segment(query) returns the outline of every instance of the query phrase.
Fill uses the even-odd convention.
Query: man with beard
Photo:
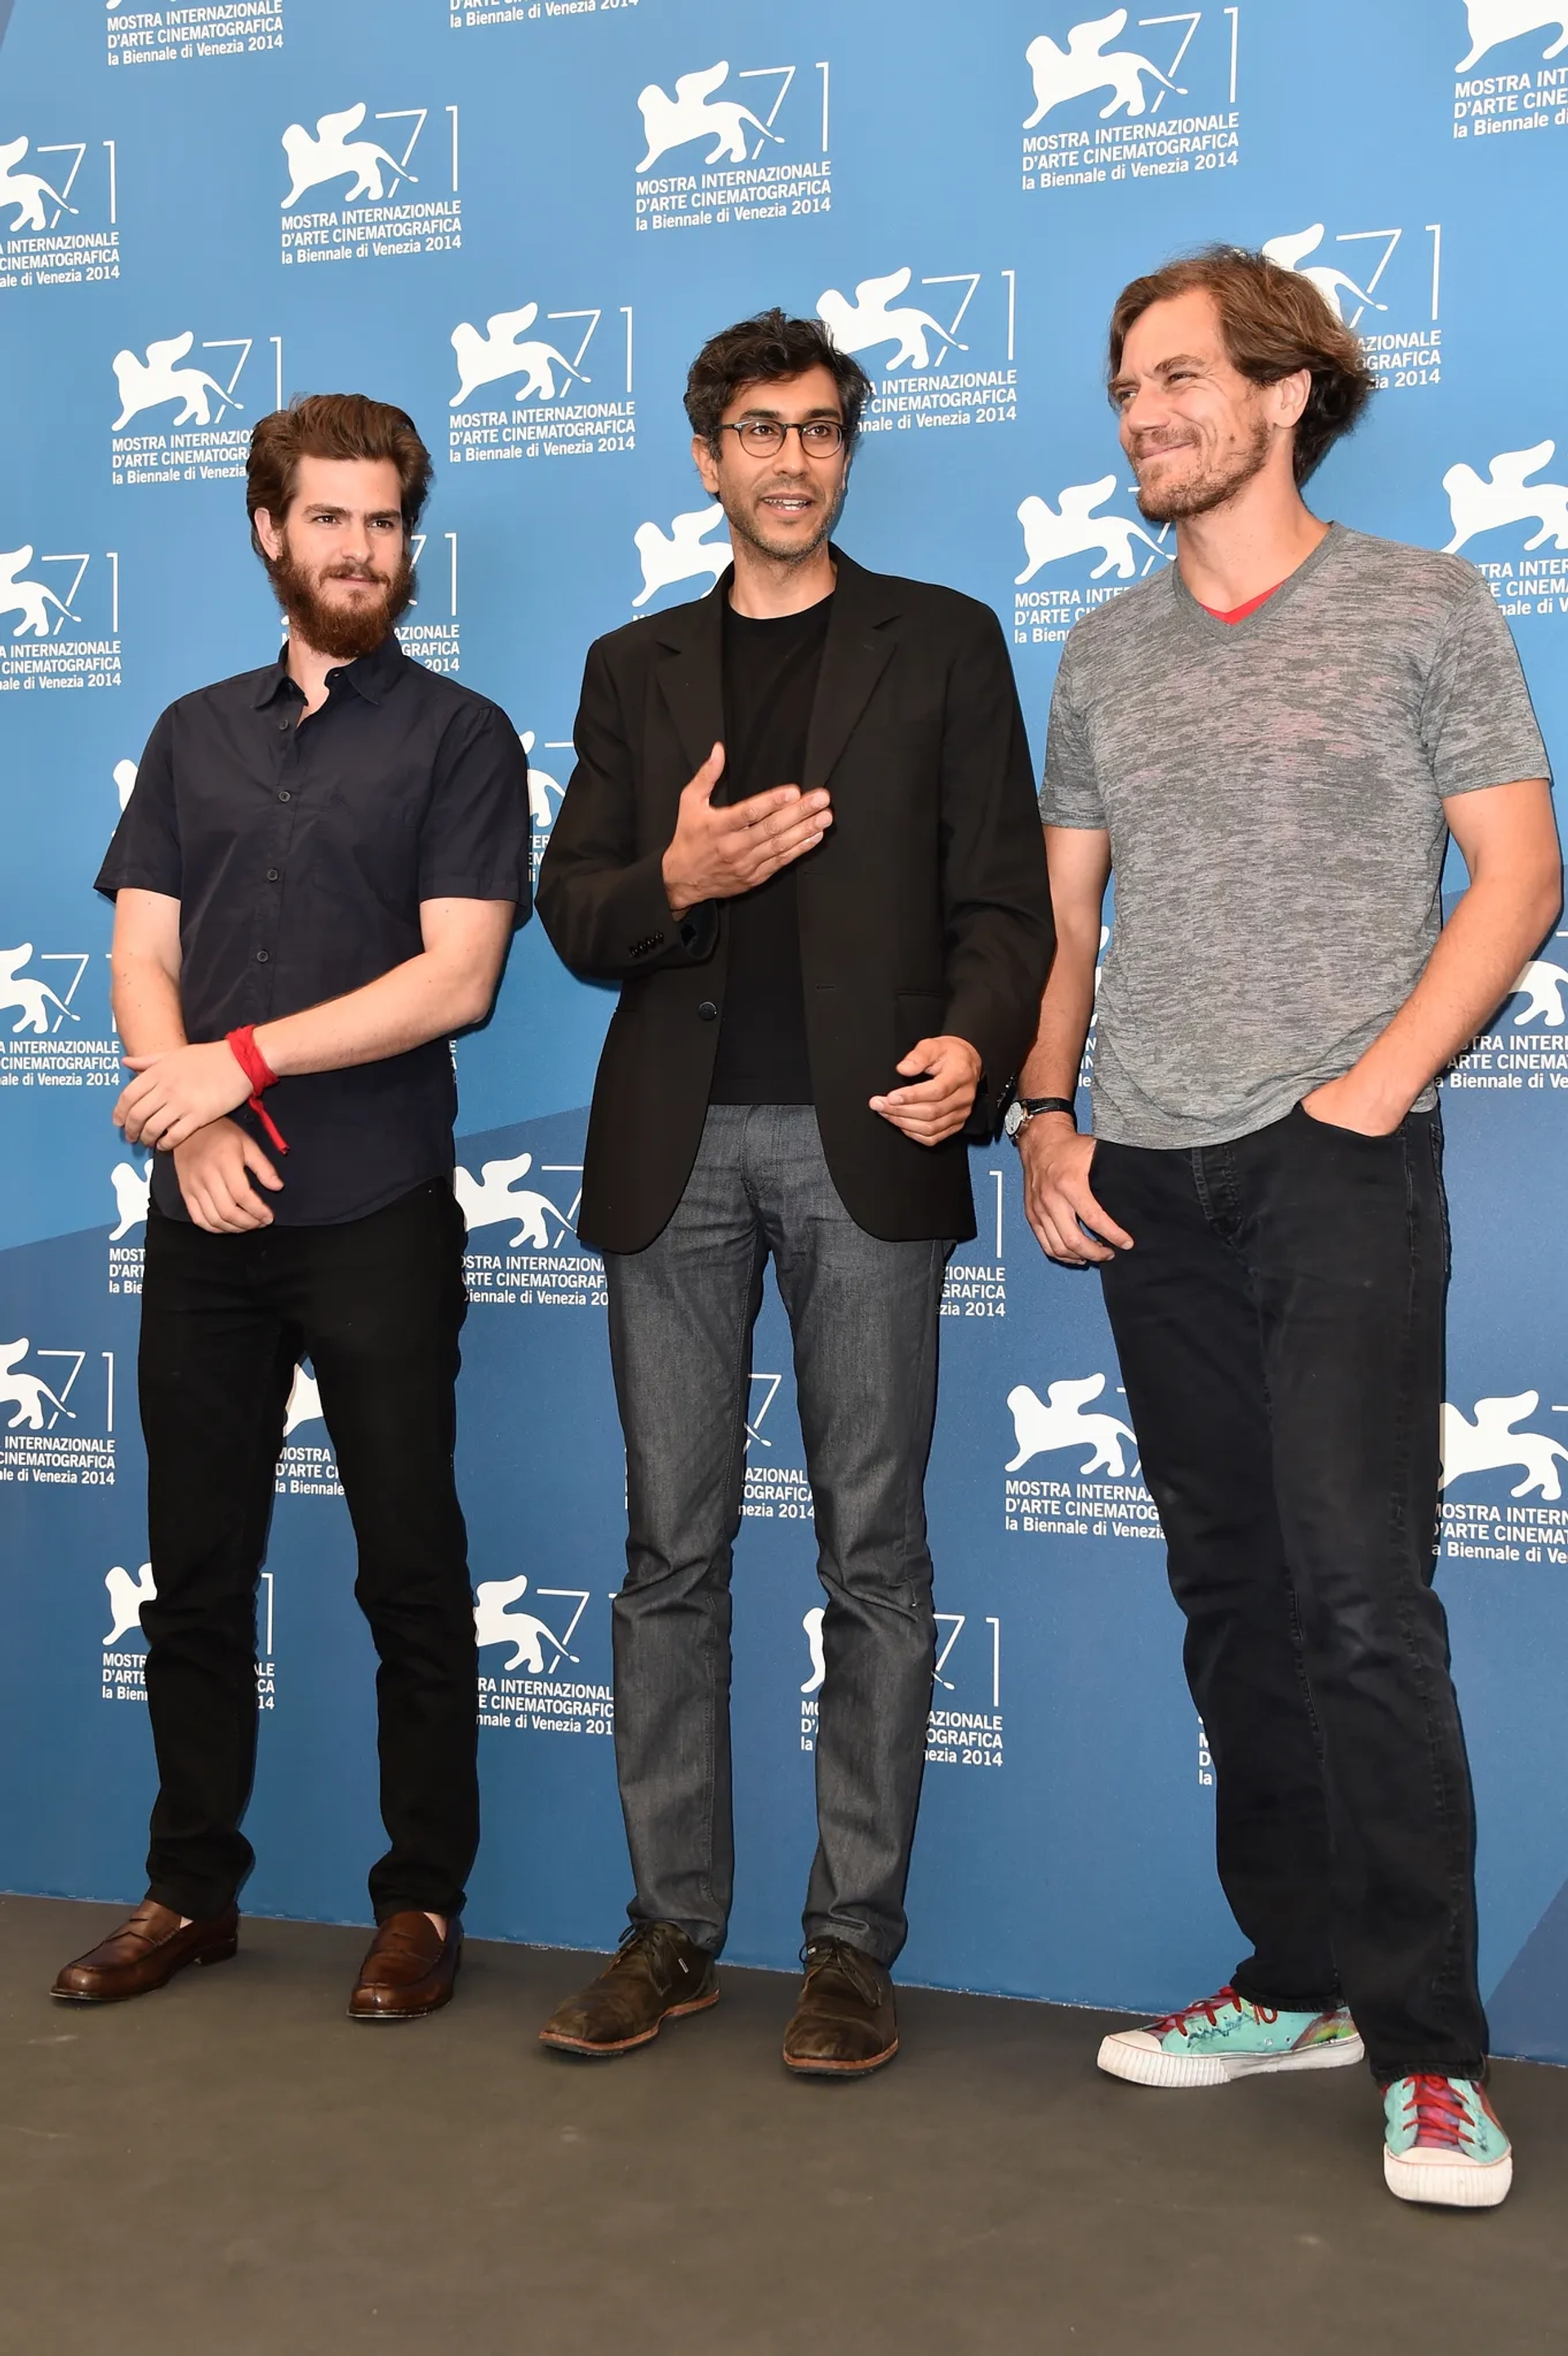
[[[733,1885],[729,1730],[731,1549],[742,1515],[751,1337],[769,1253],[789,1320],[826,1605],[815,1765],[820,1839],[805,1905],[805,1983],[783,2049],[794,2072],[854,2076],[888,2062],[898,2041],[889,1970],[906,1937],[905,1897],[935,1665],[932,1580],[923,1505],[943,1269],[954,1242],[975,1233],[964,1127],[1004,1090],[1030,1036],[1053,937],[1026,741],[1003,633],[989,609],[947,589],[865,573],[831,541],[869,382],[821,326],[771,310],[713,337],[692,366],[685,400],[698,475],[730,521],[734,562],[706,598],[637,622],[591,648],[575,734],[578,757],[541,872],[541,918],[568,966],[621,984],[593,1097],[578,1231],[606,1254],[611,1351],[628,1454],[628,1577],[613,1609],[617,1762],[635,1883],[629,1929],[607,1971],[553,2015],[543,2042],[584,2056],[623,2053],[714,2000]]]
[[[465,1529],[452,1477],[464,1226],[451,1187],[455,1094],[449,1036],[488,1014],[512,929],[530,910],[528,776],[518,736],[497,706],[406,659],[393,631],[413,592],[410,544],[431,480],[429,455],[404,412],[356,394],[306,397],[256,424],[246,473],[252,537],[290,626],[276,662],[180,699],[157,722],[97,884],[115,900],[113,1007],[134,1076],[114,1108],[127,1141],[156,1149],[147,1226],[139,1374],[156,1598],[144,1605],[147,1698],[159,1770],[145,1898],[118,1932],[59,1973],[53,1994],[81,2003],[130,1998],[236,1951],[236,1896],[253,1859],[241,1829],[256,1753],[255,1599],[289,1395],[299,1360],[309,1355],[359,1546],[357,1588],[378,1650],[381,1810],[392,1846],[370,1875],[377,1932],[349,2003],[355,2019],[407,2020],[447,2001],[459,1961],[464,1884],[478,1842],[476,1660]]]
[[[1067,642],[1054,696],[1041,807],[1061,943],[1015,1117],[1030,1220],[1046,1252],[1072,1266],[1096,1262],[1186,1633],[1186,1669],[1215,1762],[1219,1872],[1251,1952],[1217,1995],[1101,2044],[1101,2067],[1135,2083],[1179,2088],[1368,2061],[1385,2094],[1385,2181],[1401,2199],[1487,2207],[1508,2192],[1510,2147],[1484,2092],[1487,2029],[1477,1989],[1472,1794],[1441,1605],[1434,1592],[1447,1240],[1435,1079],[1506,996],[1559,908],[1560,865],[1543,748],[1507,626],[1468,563],[1319,521],[1299,488],[1362,410],[1373,383],[1358,343],[1308,282],[1256,255],[1221,248],[1133,282],[1112,316],[1109,386],[1145,518],[1175,526],[1176,562],[1079,625]],[[1117,906],[1097,1008],[1093,1137],[1076,1134],[1072,1103],[1094,999],[1102,894],[1113,870]],[[1450,831],[1470,881],[1444,927],[1439,886]]]

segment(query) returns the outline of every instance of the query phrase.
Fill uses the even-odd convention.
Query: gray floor
[[[466,2356],[1006,2356],[1059,2350],[1120,2356],[1326,2356],[1332,2351],[1470,2356],[1568,2349],[1568,2072],[1499,2064],[1496,2095],[1519,2148],[1516,2194],[1491,2216],[1413,2211],[1381,2190],[1376,2092],[1359,2070],[1186,2096],[1149,2094],[1102,2079],[1091,2065],[1102,2021],[1088,2013],[912,1991],[902,1998],[903,2055],[880,2078],[853,2086],[789,2082],[776,2055],[792,1983],[770,1974],[727,1972],[723,2003],[622,2062],[577,2065],[532,2043],[542,2015],[585,1975],[584,1959],[534,1950],[471,1944],[457,2003],[409,2029],[359,2028],[341,2016],[362,1932],[252,1922],[238,1959],[134,2004],[90,2012],[47,2000],[52,1970],[119,1918],[107,1907],[0,1900],[0,2008],[6,2051],[0,2108],[0,2343],[10,2356],[385,2356],[456,2347]]]

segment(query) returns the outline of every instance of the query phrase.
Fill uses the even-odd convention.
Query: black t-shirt
[[[728,980],[710,1097],[713,1104],[809,1104],[813,1100],[806,1035],[795,867],[791,863],[758,887],[729,901]],[[831,596],[798,614],[763,620],[739,615],[726,603],[723,618],[723,675],[726,762],[717,800],[731,804],[783,784],[801,784],[810,722],[832,606]]]

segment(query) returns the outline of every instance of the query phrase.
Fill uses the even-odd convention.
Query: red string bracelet
[[[259,1119],[274,1149],[282,1155],[290,1150],[262,1102],[263,1092],[277,1083],[277,1076],[272,1071],[255,1041],[253,1025],[245,1025],[226,1033],[226,1042],[252,1088],[247,1107]]]

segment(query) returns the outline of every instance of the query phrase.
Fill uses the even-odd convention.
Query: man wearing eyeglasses
[[[826,1606],[815,1766],[820,1837],[804,1910],[805,1982],[783,2046],[791,2071],[843,2077],[877,2069],[898,2045],[889,1970],[907,1935],[903,1899],[925,1755],[935,1644],[922,1486],[935,1407],[938,1321],[947,1258],[975,1228],[963,1130],[1001,1098],[1027,1046],[1054,937],[1025,734],[1003,633],[990,609],[946,589],[865,572],[832,542],[869,381],[821,325],[770,310],[711,339],[692,367],[685,397],[698,475],[728,517],[735,562],[707,597],[632,623],[590,649],[575,737],[578,758],[542,865],[537,905],[567,965],[621,986],[593,1098],[578,1232],[606,1255],[611,1353],[628,1454],[628,1576],[614,1608],[617,1762],[635,1880],[629,1928],[607,1970],[551,2017],[542,2041],[578,2055],[621,2054],[715,2000],[733,1878],[728,1716],[731,1549],[741,1520],[751,1333],[769,1253],[789,1323]]]

